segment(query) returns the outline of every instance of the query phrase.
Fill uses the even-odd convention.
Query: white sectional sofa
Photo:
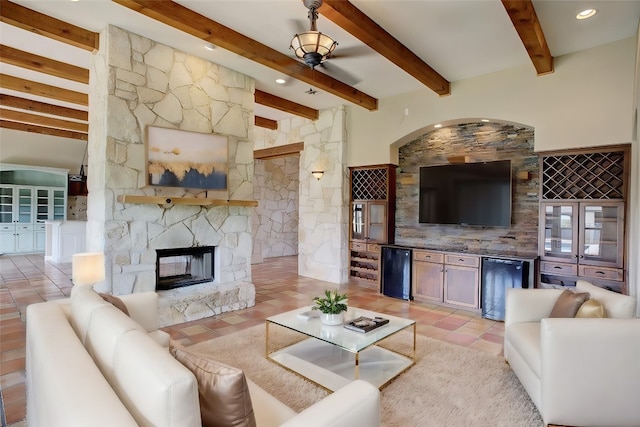
[[[608,291],[584,281],[577,281],[576,292],[588,292],[590,297],[601,302],[605,309],[607,318],[548,318],[562,290],[556,289],[507,289],[504,343],[504,357],[530,396],[546,424],[577,426],[640,426],[640,319],[635,318],[636,298]]]
[[[31,305],[27,311],[26,372],[27,378],[27,420],[29,427],[49,426],[54,427],[201,426],[199,395],[195,375],[171,355],[167,347],[169,335],[157,329],[157,296],[154,292],[121,296],[130,316],[105,301],[89,287],[74,287],[71,298]],[[355,381],[298,414],[252,382],[247,379],[257,427],[268,427],[281,425],[307,427],[320,426],[351,427],[380,425],[379,391],[367,382]]]

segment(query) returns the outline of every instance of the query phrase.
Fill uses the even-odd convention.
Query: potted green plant
[[[322,313],[320,317],[322,323],[328,325],[338,325],[343,323],[344,319],[344,312],[347,311],[347,294],[340,294],[337,289],[333,291],[326,290],[323,296],[315,297],[312,301],[316,304],[311,308],[314,310],[318,310]]]

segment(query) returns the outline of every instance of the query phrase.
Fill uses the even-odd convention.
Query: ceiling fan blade
[[[362,79],[333,64],[329,62],[323,62],[315,69],[319,68],[323,69],[326,74],[350,86],[356,85],[362,81]]]
[[[376,53],[372,49],[365,45],[360,45],[348,47],[342,47],[338,44],[337,48],[333,52],[330,57],[332,59],[336,59],[350,57],[348,58],[362,57],[372,55]]]

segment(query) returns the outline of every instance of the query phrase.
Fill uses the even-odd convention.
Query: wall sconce
[[[311,172],[312,176],[313,176],[318,180],[319,180],[323,177],[324,173],[324,171],[320,170],[316,170]]]
[[[105,280],[105,260],[104,253],[100,252],[95,252],[91,253],[77,253],[72,255],[72,282],[76,285],[80,286],[85,285],[93,285]]]

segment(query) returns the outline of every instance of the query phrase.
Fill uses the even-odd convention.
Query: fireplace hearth
[[[177,248],[156,250],[157,257],[156,262],[156,290],[167,290],[179,288],[207,282],[213,282],[214,278],[214,253],[215,247],[211,246],[206,246],[202,247]]]

